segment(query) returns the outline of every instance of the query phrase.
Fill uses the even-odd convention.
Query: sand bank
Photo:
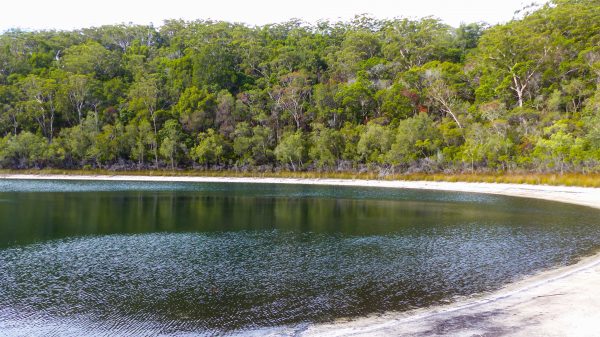
[[[306,327],[291,334],[306,336],[431,336],[439,335],[450,336],[600,336],[600,254],[585,259],[574,265],[544,272],[508,286],[494,293],[460,301],[450,305],[401,313],[393,313]],[[12,175],[0,175],[0,179],[40,179],[128,181],[212,182],[263,183],[349,186],[422,189],[495,194],[551,200],[600,208],[600,189],[556,186],[541,186],[509,184],[397,181],[318,179],[246,178],[200,177],[118,176]]]

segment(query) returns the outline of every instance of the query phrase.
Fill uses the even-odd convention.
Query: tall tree
[[[154,153],[155,167],[158,168],[158,148],[157,144],[158,136],[158,107],[157,109],[159,92],[157,81],[154,77],[149,76],[140,79],[131,86],[129,93],[129,108],[134,111],[138,111],[142,116],[147,117],[151,120],[155,140],[152,149]]]

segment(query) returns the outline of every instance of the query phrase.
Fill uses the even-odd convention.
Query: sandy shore
[[[466,300],[446,306],[419,310],[405,313],[394,313],[326,324],[309,326],[291,334],[306,336],[514,336],[600,336],[600,254],[585,259],[574,265],[545,272],[512,284],[497,292]],[[41,179],[125,181],[217,182],[300,184],[313,185],[364,186],[374,187],[423,189],[495,194],[551,200],[600,208],[600,189],[556,186],[541,186],[510,184],[431,182],[318,179],[242,178],[203,177],[114,176],[15,175],[0,175],[0,179]]]

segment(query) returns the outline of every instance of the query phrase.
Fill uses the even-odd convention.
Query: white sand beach
[[[494,293],[481,295],[444,306],[424,309],[403,313],[393,313],[350,320],[343,320],[327,324],[309,326],[292,334],[304,336],[600,336],[600,254],[586,258],[574,265],[546,271],[510,285]],[[366,180],[312,179],[195,177],[125,176],[12,175],[0,175],[0,179],[92,180],[113,181],[221,182],[297,184],[316,185],[357,186],[421,189],[496,194],[550,200],[600,208],[600,188],[591,188],[505,184]]]

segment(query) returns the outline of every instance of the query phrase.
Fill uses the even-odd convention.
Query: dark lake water
[[[402,311],[450,302],[460,297],[497,289],[505,284],[547,268],[571,263],[600,249],[600,212],[589,208],[539,200],[475,194],[392,189],[249,184],[219,184],[50,181],[0,181],[0,336],[187,336],[226,334],[261,335],[267,333],[293,334],[309,324],[392,311]]]

